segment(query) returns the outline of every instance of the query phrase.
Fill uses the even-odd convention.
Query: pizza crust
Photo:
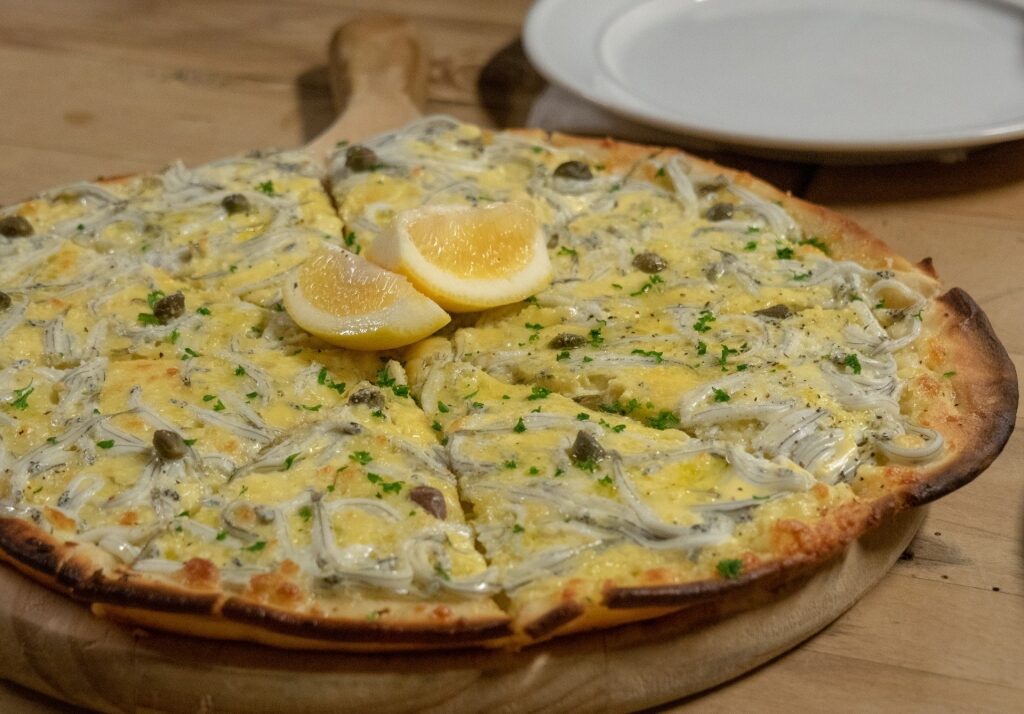
[[[923,467],[901,467],[897,485],[870,503],[832,515],[792,553],[749,569],[736,579],[710,579],[679,584],[642,586],[607,584],[601,602],[583,602],[571,599],[539,604],[513,622],[496,606],[453,608],[433,621],[419,613],[393,621],[371,622],[362,617],[291,610],[223,592],[215,585],[205,588],[178,586],[141,575],[111,576],[113,560],[91,547],[57,540],[32,523],[12,518],[0,518],[0,559],[48,587],[87,602],[97,614],[120,622],[189,635],[252,641],[279,647],[371,651],[456,647],[471,645],[518,647],[560,635],[660,616],[683,608],[710,605],[721,611],[740,609],[808,576],[859,536],[899,510],[928,503],[971,481],[997,457],[1013,430],[1018,397],[1016,370],[981,309],[964,291],[955,288],[939,296],[937,276],[929,258],[914,265],[850,219],[780,191],[754,177],[678,152],[704,172],[721,174],[769,200],[780,202],[806,231],[822,236],[836,258],[907,274],[932,302],[923,319],[923,338],[941,342],[957,399],[956,417],[931,426],[958,447],[942,459]],[[677,150],[534,131],[517,131],[518,136],[549,141],[556,146],[600,151],[610,169],[625,169],[653,154],[669,156]],[[381,601],[381,608],[401,607],[397,602]],[[114,184],[125,179],[104,179]]]

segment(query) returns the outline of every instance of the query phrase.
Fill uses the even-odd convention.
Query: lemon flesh
[[[375,239],[367,251],[367,257],[377,264],[406,276],[415,287],[450,312],[471,312],[520,301],[550,285],[552,272],[544,234],[539,222],[528,208],[515,204],[492,204],[484,207],[452,206],[429,206],[400,213],[388,229]]]
[[[411,344],[431,334],[450,321],[449,315],[430,299],[416,291],[404,277],[383,269],[348,251],[335,247],[326,248],[305,262],[287,285],[284,294],[285,308],[295,323],[312,334],[335,345],[358,350],[378,350],[399,347]]]

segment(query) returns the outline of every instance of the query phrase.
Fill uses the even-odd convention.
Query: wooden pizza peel
[[[712,603],[652,621],[552,641],[515,653],[478,650],[369,655],[277,650],[253,644],[204,640],[131,629],[93,616],[87,607],[44,588],[6,567],[0,567],[0,677],[64,702],[105,712],[234,712],[250,714],[285,712],[513,712],[524,711],[625,712],[648,708],[683,698],[735,678],[796,646],[838,618],[887,573],[924,521],[926,508],[901,513],[864,537],[815,573],[780,590],[763,589],[755,594],[757,606],[735,613],[722,612]],[[322,158],[341,140],[358,141],[416,119],[425,94],[427,57],[409,25],[399,18],[379,17],[352,21],[335,32],[330,51],[331,86],[340,115],[334,123],[306,147]]]

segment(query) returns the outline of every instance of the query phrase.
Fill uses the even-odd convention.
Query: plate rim
[[[889,141],[869,140],[822,140],[772,136],[720,130],[700,124],[692,124],[616,101],[602,94],[600,90],[574,76],[571,71],[553,62],[542,41],[551,18],[566,6],[576,4],[591,11],[601,7],[610,8],[613,14],[595,25],[597,29],[592,36],[577,38],[577,46],[589,52],[595,67],[600,67],[600,59],[596,53],[596,45],[610,26],[625,13],[658,0],[644,0],[640,3],[630,0],[537,0],[530,9],[523,26],[522,41],[525,53],[533,66],[545,80],[614,114],[649,126],[730,147],[746,147],[773,151],[872,156],[921,154],[929,152],[947,152],[984,146],[1024,138],[1024,113],[1015,119],[974,129],[917,138],[902,138]],[[1018,13],[1024,18],[1024,7],[1005,0],[964,0],[964,7],[982,5]],[[644,100],[628,92],[615,77],[602,70],[601,76],[640,105]]]

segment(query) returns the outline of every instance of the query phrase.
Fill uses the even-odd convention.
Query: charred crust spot
[[[546,635],[582,615],[584,611],[583,606],[576,602],[563,602],[543,615],[529,623],[524,628],[525,633],[533,639],[537,639]]]
[[[0,524],[0,548],[11,558],[43,574],[55,576],[59,568],[61,557],[57,544],[44,535],[33,525],[13,519],[1,519]]]
[[[933,278],[938,278],[938,274],[935,268],[931,257],[926,257],[916,264],[920,270]]]
[[[237,598],[229,598],[220,610],[225,618],[271,631],[298,637],[323,640],[355,642],[408,643],[468,643],[494,639],[511,634],[507,619],[492,618],[473,622],[460,618],[432,625],[393,623],[385,621],[334,620],[283,611]]]
[[[191,593],[155,583],[145,583],[125,577],[113,579],[105,576],[98,570],[71,586],[72,594],[76,597],[87,601],[143,608],[166,612],[201,614],[212,614],[220,598],[219,594],[214,593],[204,594]]]

